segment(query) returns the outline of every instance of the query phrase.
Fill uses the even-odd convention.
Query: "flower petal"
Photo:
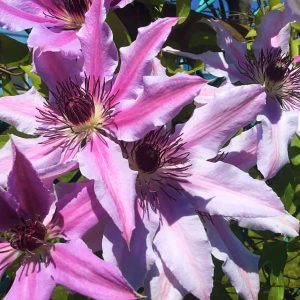
[[[36,134],[36,129],[39,125],[36,118],[39,109],[43,108],[44,100],[35,88],[31,88],[31,89],[22,95],[2,97],[0,100],[0,119],[10,124],[15,127],[20,131],[29,134]]]
[[[204,53],[199,54],[195,54],[181,51],[168,46],[163,49],[163,51],[191,59],[204,61],[206,71],[213,75],[217,77],[224,77],[232,82],[238,81],[244,78],[238,69],[237,66],[232,64],[228,65],[225,59],[223,52],[216,52],[208,51]]]
[[[20,206],[20,214],[25,218],[30,218],[34,216],[40,216],[42,220],[46,217],[52,204],[55,200],[53,195],[47,190],[38,176],[32,165],[28,160],[19,150],[14,143],[12,143],[13,151],[13,157],[14,161],[12,170],[8,178],[8,191],[13,195]]]
[[[61,209],[57,213],[53,221],[63,232],[68,238],[80,238],[84,236],[89,230],[100,222],[104,218],[105,214],[94,193],[94,185],[92,181],[91,181],[84,184],[80,183],[81,189],[77,195],[73,198]],[[57,230],[55,226],[52,230],[53,231]],[[67,186],[64,183],[63,186]],[[73,188],[75,186],[72,184]]]
[[[30,300],[34,299],[47,300],[51,298],[51,295],[55,287],[55,282],[51,276],[43,263],[29,262],[20,267],[16,273],[16,276],[12,286],[4,299],[9,300],[17,300],[19,299]]]
[[[196,76],[192,76],[185,74],[177,74],[162,80],[161,76],[153,77],[153,76],[145,78],[145,87],[143,92],[139,98],[135,101],[129,100],[126,108],[123,107],[122,111],[119,112],[114,119],[117,129],[116,134],[118,139],[128,141],[136,140],[143,137],[148,132],[171,121],[185,105],[193,101],[193,99],[206,82],[206,81]]]
[[[38,5],[34,5],[31,1],[26,1],[18,0],[14,1],[8,0],[1,0],[0,5],[0,22],[1,26],[10,30],[14,31],[18,31],[30,28],[36,25],[43,24],[47,25],[56,24],[54,25],[61,23],[57,19],[51,18],[46,18],[43,14],[42,8]]]
[[[244,171],[248,171],[251,168],[256,165],[257,161],[257,146],[258,142],[261,137],[262,131],[261,124],[258,124],[248,130],[243,132],[239,135],[233,138],[230,142],[226,147],[221,149],[220,151],[225,154],[225,157],[222,161],[233,165]]]
[[[278,196],[262,181],[251,178],[248,174],[235,167],[220,161],[215,163],[210,162],[199,159],[194,159],[190,171],[191,175],[188,182],[181,184],[185,190],[195,197],[194,200],[196,208],[202,212],[207,212],[212,215],[216,214],[226,216],[249,217],[267,217],[278,216],[284,214],[284,208]]]
[[[108,139],[94,135],[92,141],[79,153],[78,158],[81,172],[87,178],[95,180],[95,192],[98,199],[103,207],[108,213],[121,231],[125,240],[129,244],[132,232],[135,226],[134,208],[135,198],[136,197],[135,184],[137,172],[133,171],[129,168],[128,161],[123,158],[121,150],[119,146]]]
[[[70,56],[75,55],[79,56],[81,54],[79,41],[77,38],[75,31],[71,30],[61,31],[54,31],[46,27],[42,26],[38,26],[33,28],[28,38],[27,43],[29,47],[34,49],[39,48],[39,53],[48,51],[52,51],[56,52],[60,51],[66,55]]]
[[[193,208],[189,206],[187,202],[179,199],[172,201],[167,198],[162,198],[160,210],[162,217],[162,224],[154,240],[155,247],[162,261],[181,285],[185,289],[190,292],[199,299],[209,299],[212,288],[213,282],[212,278],[213,274],[213,265],[211,257],[211,249],[204,229],[198,217],[194,212]]]
[[[150,75],[151,69],[151,60],[157,55],[170,32],[172,27],[176,24],[178,18],[162,18],[164,19],[159,19],[146,27],[140,28],[136,40],[129,46],[120,49],[121,57],[121,63],[120,70],[114,83],[112,89],[112,95],[116,94],[114,99],[114,103],[118,103],[122,98],[127,100],[136,98],[138,94],[138,91],[142,86],[143,75]]]
[[[205,158],[211,158],[217,155],[221,147],[242,127],[256,119],[256,115],[265,107],[266,95],[263,89],[260,85],[239,86],[233,86],[227,85],[218,89],[220,92],[215,94],[214,99],[210,103],[195,110],[192,117],[184,124],[182,131],[183,135],[182,137],[186,144],[185,148],[190,150],[193,155]]]
[[[292,237],[295,237],[299,235],[299,220],[290,215],[287,213],[282,215],[274,217],[262,218],[235,218],[238,222],[239,226],[256,230],[269,230],[273,232]]]
[[[17,146],[30,161],[34,167],[39,173],[43,179],[51,179],[58,177],[60,172],[69,170],[73,168],[73,163],[64,164],[60,163],[62,154],[62,148],[54,144],[44,144],[45,140],[42,138],[38,138],[26,139],[11,135],[11,139],[0,150],[0,185],[6,185],[8,175],[12,168],[13,162],[13,158],[11,142],[13,141]]]
[[[80,41],[84,59],[84,69],[87,75],[93,76],[102,80],[107,76],[111,76],[113,73],[118,63],[118,55],[116,47],[114,43],[111,30],[105,22],[106,14],[106,10],[104,4],[104,0],[93,0],[90,9],[86,14],[85,23],[77,34]]]
[[[52,52],[50,51],[44,52],[40,49],[38,49],[33,52],[34,69],[33,71],[39,74],[47,85],[50,91],[56,92],[57,84],[60,82],[68,81],[70,78],[78,80],[81,78],[80,73],[82,70],[83,61],[82,56],[78,57],[68,56],[59,52]]]
[[[0,245],[0,277],[1,279],[3,275],[7,267],[8,267],[16,260],[19,255],[18,251],[12,248],[8,242],[1,242]]]
[[[148,272],[145,284],[145,295],[151,299],[177,300],[182,300],[187,293],[183,287],[179,283],[173,275],[171,271],[165,266],[159,258],[157,258],[150,271]]]
[[[233,66],[234,70],[240,66],[238,64],[242,62],[245,58],[245,56],[247,52],[246,43],[240,42],[236,40],[233,38],[231,33],[225,28],[226,24],[224,21],[220,20],[209,19],[206,23],[213,27],[217,34],[217,43],[220,48],[225,51],[225,54],[226,60],[228,64]]]
[[[11,229],[12,227],[20,222],[20,218],[18,214],[19,210],[18,203],[16,203],[16,199],[11,194],[0,187],[0,230],[3,231]]]
[[[260,24],[258,25],[257,32],[257,37],[253,43],[252,48],[257,56],[263,48],[265,52],[268,49],[276,48],[280,47],[284,53],[289,53],[290,27],[289,23],[293,21],[292,20],[291,15],[287,11],[273,10],[264,15],[262,19]]]
[[[95,255],[91,251],[81,240],[74,240],[65,244],[60,243],[51,248],[51,257],[54,264],[50,264],[48,268],[56,283],[60,284],[74,291],[91,298],[98,299],[120,299],[128,300],[137,298],[137,294],[135,292],[126,281],[119,270],[114,266],[100,259]]]
[[[292,111],[282,111],[281,115],[278,120],[276,115],[273,119],[273,115],[263,116],[264,115],[259,116],[258,120],[262,122],[262,137],[258,143],[257,156],[257,166],[259,170],[263,175],[265,179],[271,178],[275,176],[278,171],[286,164],[289,163],[288,148],[288,144],[290,143],[291,139],[296,132],[298,127],[298,116]]]
[[[105,261],[111,262],[118,266],[124,276],[136,290],[144,285],[145,276],[149,267],[154,262],[154,254],[152,244],[153,239],[159,224],[159,216],[152,211],[142,214],[136,213],[136,226],[133,232],[129,247],[122,237],[121,233],[116,226],[111,220],[106,222],[103,240],[103,256]],[[153,223],[153,226],[148,226],[143,223]]]
[[[229,277],[232,284],[235,288],[238,294],[247,300],[254,300],[258,298],[259,286],[260,286],[259,279],[258,268],[259,256],[252,253],[237,239],[231,231],[226,221],[221,216],[212,216],[211,221],[206,221],[205,225],[210,242],[212,246],[212,254],[218,259],[224,261],[222,268],[225,274]]]

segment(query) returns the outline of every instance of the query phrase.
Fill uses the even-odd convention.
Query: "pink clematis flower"
[[[69,53],[79,53],[80,45],[76,33],[81,27],[85,21],[86,14],[89,10],[92,4],[93,0],[25,0],[19,0],[15,1],[9,0],[0,0],[0,25],[13,31],[23,30],[29,28],[33,28],[28,40],[28,45],[33,48],[39,47],[44,50],[58,51],[62,50]],[[105,4],[109,10],[110,7],[123,7],[133,0],[106,0]]]
[[[213,264],[211,254],[226,262],[224,269],[239,293],[248,299],[256,299],[259,287],[258,272],[258,257],[247,251],[229,229],[227,219],[240,220],[275,218],[283,218],[288,215],[278,197],[264,182],[251,178],[248,174],[233,166],[222,161],[222,156],[218,155],[219,151],[224,144],[237,130],[255,117],[265,104],[265,94],[259,85],[239,86],[228,94],[227,87],[221,87],[215,95],[214,100],[196,109],[192,117],[185,124],[177,126],[174,133],[162,128],[150,132],[141,139],[134,142],[122,142],[123,155],[128,159],[131,169],[138,171],[135,187],[137,196],[136,201],[136,223],[129,249],[122,239],[120,232],[113,222],[107,224],[103,244],[103,251],[105,259],[118,265],[129,282],[136,288],[143,286],[147,271],[148,288],[153,299],[157,297],[157,292],[163,299],[173,299],[167,297],[166,292],[181,299],[188,291],[200,299],[209,299],[212,287]],[[96,195],[101,196],[101,186],[95,183]],[[297,220],[291,225],[294,236],[298,225]],[[198,215],[205,219],[202,224]],[[168,279],[161,282],[161,276]],[[128,177],[127,173],[123,173],[123,178]],[[162,290],[154,290],[149,285]]]
[[[93,194],[93,182],[81,183],[75,187],[76,193],[63,195],[61,199],[57,201],[54,195],[46,189],[30,163],[13,143],[14,160],[13,168],[9,176],[7,191],[0,189],[1,220],[0,225],[1,230],[0,253],[0,275],[2,276],[6,268],[14,264],[20,265],[16,273],[16,277],[5,299],[49,299],[56,284],[60,284],[74,291],[95,299],[136,299],[137,295],[123,277],[118,269],[110,264],[103,261],[94,255],[80,238],[101,220],[104,212]]]
[[[266,105],[256,118],[261,125],[262,132],[260,137],[257,142],[257,167],[266,179],[273,177],[283,165],[289,162],[287,150],[288,144],[295,133],[300,133],[298,119],[300,115],[300,87],[299,82],[300,66],[292,64],[294,60],[289,54],[290,23],[295,19],[288,8],[283,12],[275,10],[269,13],[262,19],[262,23],[257,27],[257,37],[252,46],[252,51],[250,55],[247,51],[246,43],[239,42],[233,39],[227,29],[217,20],[212,20],[208,23],[213,26],[217,33],[217,39],[218,45],[226,52],[207,52],[199,55],[195,54],[186,53],[170,48],[164,50],[177,54],[189,57],[193,59],[202,59],[206,64],[207,71],[217,76],[224,76],[228,82],[235,83],[250,84],[254,83],[261,84],[265,89],[267,93],[267,98]],[[211,88],[210,98],[213,98],[215,90]]]
[[[180,74],[170,77],[152,74],[157,67],[153,61],[172,28],[177,22],[177,18],[168,18],[160,19],[146,27],[140,29],[137,38],[131,45],[120,50],[121,64],[118,74],[114,74],[117,63],[117,51],[112,39],[110,30],[104,21],[106,11],[102,1],[93,1],[85,22],[78,34],[82,47],[84,62],[80,59],[68,59],[55,52],[35,52],[36,62],[36,69],[46,82],[51,92],[49,100],[42,99],[33,88],[23,95],[12,97],[4,97],[0,102],[0,118],[13,125],[19,130],[27,133],[41,135],[35,140],[19,139],[20,145],[37,169],[49,179],[67,169],[76,168],[78,162],[83,175],[90,179],[94,179],[102,182],[102,205],[118,224],[128,243],[134,226],[134,220],[135,183],[137,172],[129,168],[128,163],[123,157],[120,148],[113,140],[118,139],[132,141],[141,138],[146,133],[170,121],[180,110],[185,105],[192,101],[206,81],[196,76]],[[0,153],[3,178],[11,163],[11,158],[6,146]],[[23,104],[23,110],[18,108]],[[128,174],[124,178],[123,173]]]

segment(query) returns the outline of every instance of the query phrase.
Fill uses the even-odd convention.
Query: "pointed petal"
[[[51,294],[55,287],[55,282],[51,276],[43,263],[32,263],[27,263],[21,266],[16,273],[16,276],[12,286],[6,296],[4,300],[16,300],[20,299],[25,300],[30,300],[34,299],[47,300],[51,298]]]
[[[84,183],[84,185],[80,183],[81,189],[77,195],[73,198],[61,209],[57,213],[53,221],[54,224],[57,224],[57,227],[54,227],[52,231],[61,228],[63,234],[70,238],[80,238],[92,228],[100,222],[103,217],[104,219],[105,213],[94,193],[94,185],[92,181]]]
[[[134,208],[135,198],[136,197],[135,184],[137,172],[133,171],[129,168],[128,161],[122,157],[122,153],[120,147],[116,144],[108,139],[94,135],[93,140],[79,153],[78,158],[81,172],[85,177],[95,180],[95,192],[98,199],[103,207],[111,217],[121,231],[125,240],[129,244],[132,232],[135,226]]]
[[[134,1],[132,0],[112,0],[110,6],[111,7],[118,8],[122,8],[131,3],[132,2]]]
[[[185,74],[176,74],[175,76],[169,77],[164,80],[160,77],[146,77],[144,90],[141,96],[136,101],[128,100],[128,106],[118,113],[114,119],[117,129],[116,134],[119,140],[123,140],[130,141],[140,139],[148,132],[155,129],[155,127],[162,126],[169,122],[179,113],[183,106],[193,101],[193,99],[197,94],[206,81],[196,76],[192,76]]]
[[[71,30],[61,31],[53,31],[46,27],[42,26],[38,26],[33,28],[28,38],[27,43],[29,47],[34,49],[38,48],[40,53],[48,51],[52,51],[57,52],[61,51],[64,55],[69,56],[81,55],[80,44],[75,32],[75,31]]]
[[[232,82],[235,82],[240,80],[244,77],[237,68],[236,65],[232,64],[228,65],[222,52],[216,52],[208,51],[204,53],[199,54],[195,54],[181,51],[168,46],[163,49],[163,51],[191,59],[204,61],[205,65],[205,70],[209,73],[217,77],[224,77]]]
[[[248,130],[243,132],[239,135],[233,138],[230,142],[226,147],[219,150],[226,155],[222,162],[231,164],[235,166],[244,171],[247,171],[251,168],[256,165],[257,161],[257,146],[258,142],[261,137],[262,131],[261,124],[258,124]]]
[[[54,24],[59,24],[60,22],[56,19],[50,18],[46,18],[43,14],[42,8],[39,6],[33,5],[32,1],[26,1],[16,0],[12,5],[12,1],[6,0],[2,0],[0,3],[0,22],[1,26],[10,30],[14,31],[18,31],[26,29],[41,24],[49,25]]]
[[[288,146],[293,136],[296,132],[298,127],[298,116],[292,111],[282,111],[281,115],[278,120],[276,115],[275,119],[270,113],[269,116],[259,116],[258,120],[262,122],[262,137],[258,143],[257,156],[258,157],[257,166],[259,170],[263,175],[265,179],[271,178],[275,176],[278,171],[286,164],[289,163]]]
[[[113,86],[112,91],[112,95],[116,94],[114,99],[114,103],[118,103],[122,99],[135,99],[138,93],[138,89],[142,87],[143,75],[150,75],[147,70],[151,67],[151,60],[157,55],[170,32],[172,27],[176,24],[178,18],[162,18],[164,19],[159,19],[146,27],[140,28],[137,38],[131,45],[120,49],[121,57],[121,67]]]
[[[124,276],[134,288],[136,290],[144,286],[144,281],[148,268],[154,261],[154,254],[152,244],[153,239],[159,224],[159,216],[151,211],[150,210],[148,215],[144,213],[143,216],[136,212],[136,226],[133,232],[130,244],[130,247],[128,247],[116,225],[110,220],[107,221],[105,228],[103,240],[103,256],[105,261],[111,262],[118,266]],[[142,223],[147,223],[150,222],[154,223],[150,230]]]
[[[0,149],[0,185],[6,185],[8,175],[12,168],[13,162],[13,156],[11,142],[13,141],[22,152],[33,165],[35,169],[39,171],[43,179],[51,178],[56,178],[60,171],[72,169],[73,166],[68,164],[66,165],[60,163],[61,158],[62,154],[62,150],[60,147],[53,144],[42,144],[45,140],[42,138],[38,138],[26,139],[11,135],[11,140],[8,141],[3,148]]]
[[[65,244],[60,243],[55,245],[51,250],[51,255],[53,264],[50,264],[48,268],[56,283],[60,284],[74,291],[91,298],[98,299],[116,299],[125,300],[136,299],[137,297],[135,292],[126,281],[117,268],[111,264],[105,262],[92,253],[90,249],[80,240],[74,240]]]
[[[226,60],[229,65],[233,65],[234,70],[240,66],[238,64],[242,62],[245,58],[245,56],[247,52],[246,43],[240,42],[234,39],[231,34],[226,28],[226,24],[224,21],[220,20],[209,19],[206,23],[213,27],[217,34],[217,43],[220,48],[225,51],[225,54]]]
[[[257,56],[263,48],[264,52],[268,49],[276,48],[280,47],[284,53],[288,53],[289,51],[290,30],[291,30],[289,23],[293,21],[292,20],[291,15],[285,11],[276,10],[272,10],[263,17],[261,22],[258,26],[257,31],[257,36],[253,43],[252,48]]]
[[[20,222],[20,218],[18,214],[18,210],[19,210],[18,204],[15,199],[11,194],[0,187],[0,230],[3,231],[11,229],[12,227]]]
[[[40,96],[38,92],[35,88],[31,88],[31,89],[22,95],[2,97],[0,100],[0,119],[10,124],[15,127],[20,131],[29,134],[35,134],[37,128],[39,124],[37,121],[36,116],[38,113],[38,107],[39,109],[43,108],[44,98]]]
[[[25,217],[40,216],[42,220],[45,218],[48,213],[51,206],[54,201],[54,196],[47,190],[38,176],[32,165],[28,160],[19,150],[14,143],[12,143],[13,151],[13,157],[14,161],[12,170],[8,178],[8,190],[16,199],[20,206],[20,212],[24,218]]]
[[[224,261],[222,268],[225,274],[229,277],[232,284],[235,288],[238,294],[240,294],[245,300],[254,300],[258,299],[258,294],[260,285],[258,271],[259,256],[255,255],[249,251],[247,249],[234,235],[231,231],[226,221],[221,216],[212,216],[211,221],[206,221],[204,225],[206,227],[208,236],[212,247],[212,254],[218,259]]]
[[[0,277],[1,279],[3,275],[7,267],[8,267],[16,260],[19,255],[18,251],[12,248],[8,242],[1,242],[0,245]]]
[[[87,75],[93,76],[102,80],[107,76],[112,76],[118,62],[118,55],[116,47],[113,41],[112,33],[109,27],[105,22],[106,14],[106,10],[104,4],[104,0],[93,0],[90,9],[86,14],[85,23],[77,34],[80,41],[84,58],[84,69]]]
[[[246,173],[231,165],[221,162],[221,161],[214,163],[194,158],[192,167],[190,170],[191,175],[188,182],[181,184],[185,190],[195,197],[194,201],[197,209],[212,214],[227,216],[250,217],[265,217],[278,216],[284,214],[284,208],[278,196],[273,192],[271,188],[266,185],[264,181],[256,180],[252,178]]]
[[[183,135],[182,137],[186,144],[185,149],[189,148],[193,155],[205,158],[211,158],[217,155],[221,147],[242,127],[256,119],[256,115],[262,110],[265,105],[265,101],[266,95],[260,85],[238,86],[231,86],[227,85],[218,89],[220,92],[215,94],[214,98],[210,103],[195,110],[192,117],[184,124],[182,131]]]
[[[213,265],[211,257],[211,249],[204,229],[198,217],[194,212],[193,208],[189,206],[187,202],[181,200],[171,201],[167,197],[161,200],[161,207],[160,211],[163,215],[162,224],[154,240],[155,247],[160,257],[163,262],[183,288],[190,292],[199,299],[209,299],[213,283],[212,279],[213,273]]]
[[[187,293],[183,287],[179,283],[173,275],[171,271],[165,266],[159,258],[157,258],[151,269],[148,273],[145,283],[145,295],[151,299],[177,300],[182,300]]]
[[[80,73],[82,70],[83,61],[82,56],[78,57],[68,56],[59,52],[52,52],[50,51],[44,52],[40,49],[38,49],[33,52],[34,70],[44,81],[47,85],[50,91],[56,92],[57,83],[67,81],[71,78],[71,79],[79,81],[81,77],[80,78]]]
[[[256,230],[269,230],[273,232],[292,237],[295,237],[299,235],[299,220],[290,215],[287,213],[282,215],[274,217],[262,218],[237,218],[239,226]]]

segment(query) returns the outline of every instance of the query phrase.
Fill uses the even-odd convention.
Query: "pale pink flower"
[[[297,234],[298,222],[288,215],[278,197],[264,182],[251,178],[248,174],[233,166],[222,161],[224,157],[219,154],[220,149],[239,129],[252,120],[265,104],[265,94],[259,85],[239,86],[229,92],[226,86],[219,88],[212,101],[196,109],[191,117],[185,124],[177,125],[175,132],[169,131],[163,128],[149,132],[139,141],[122,143],[123,155],[128,159],[131,169],[138,171],[135,187],[137,196],[135,214],[136,225],[129,248],[123,240],[114,220],[106,225],[103,243],[103,251],[105,259],[118,265],[129,282],[136,288],[146,284],[148,293],[154,298],[179,299],[189,292],[201,299],[209,299],[212,287],[213,266],[211,254],[224,261],[224,271],[230,278],[237,291],[247,299],[256,299],[259,289],[258,266],[258,257],[245,249],[228,227],[228,220],[235,220],[246,223],[250,226],[257,220],[257,228],[272,229],[272,221],[276,218],[283,220],[287,215],[293,220],[289,229],[293,235]],[[95,193],[100,197],[102,192],[100,183],[95,182]],[[278,221],[276,225],[285,234],[285,226]],[[124,171],[123,178],[128,176]],[[268,218],[272,219],[264,222]]]
[[[80,44],[76,35],[76,31],[78,31],[85,22],[85,16],[92,4],[93,0],[4,0],[0,0],[0,25],[5,28],[15,31],[23,30],[29,28],[33,28],[28,40],[28,45],[33,48],[39,47],[43,50],[59,51],[62,50],[69,53],[79,53],[80,49]],[[111,7],[123,7],[133,0],[105,0],[105,4],[108,9]],[[94,1],[99,2],[99,0]]]
[[[14,162],[12,170],[9,176],[7,191],[0,189],[0,226],[1,230],[0,253],[0,275],[2,276],[6,268],[14,264],[18,267],[13,285],[4,299],[49,299],[56,284],[63,285],[71,290],[96,299],[136,299],[137,295],[123,277],[118,269],[110,264],[103,261],[93,254],[81,239],[85,234],[99,222],[104,215],[104,212],[96,198],[93,191],[93,182],[82,183],[72,186],[74,189],[73,193],[66,193],[57,201],[55,195],[47,190],[30,163],[13,143]]]
[[[168,18],[160,19],[139,30],[137,38],[130,46],[120,49],[121,63],[119,72],[114,74],[117,64],[117,50],[113,42],[111,31],[104,21],[106,13],[104,5],[99,1],[93,1],[84,25],[77,34],[82,45],[83,59],[67,58],[55,52],[43,52],[41,55],[37,49],[34,54],[36,70],[43,78],[51,91],[49,99],[45,100],[33,89],[22,95],[2,98],[0,102],[0,118],[13,125],[19,130],[29,134],[37,134],[41,136],[35,140],[19,139],[20,146],[41,174],[44,179],[52,179],[62,172],[79,166],[83,175],[90,179],[101,181],[103,197],[99,198],[102,205],[118,224],[125,238],[129,242],[134,223],[135,183],[137,172],[129,168],[128,163],[123,157],[119,146],[113,141],[117,139],[130,141],[137,140],[150,131],[169,122],[180,110],[185,105],[192,101],[206,81],[198,77],[185,74],[177,74],[171,77],[159,75],[153,75],[154,59],[178,18]],[[11,159],[8,145],[0,152],[2,175],[5,183],[5,176],[11,165]]]
[[[258,115],[256,119],[260,124],[261,134],[257,141],[257,167],[266,179],[273,177],[283,165],[289,162],[287,148],[292,136],[296,133],[300,133],[298,120],[300,113],[300,66],[292,64],[293,59],[289,54],[290,24],[295,18],[288,7],[284,12],[276,10],[270,12],[263,18],[261,23],[257,29],[257,37],[253,44],[251,53],[247,52],[246,42],[240,42],[233,39],[229,31],[218,20],[212,20],[208,22],[217,32],[217,40],[219,47],[225,52],[208,52],[201,54],[196,54],[186,53],[170,48],[165,49],[166,51],[195,59],[200,59],[205,62],[207,71],[217,76],[223,76],[227,79],[227,83],[250,84],[256,83],[261,85],[265,88],[267,95],[266,105]],[[210,89],[210,97],[208,91],[206,97],[207,102],[217,91]],[[234,89],[233,85],[230,89]]]

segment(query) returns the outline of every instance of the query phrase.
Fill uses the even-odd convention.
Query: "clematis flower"
[[[20,0],[16,1],[6,0],[0,0],[0,25],[13,31],[23,30],[29,28],[33,28],[28,40],[28,45],[33,48],[39,47],[46,51],[47,50],[57,51],[62,50],[69,53],[79,53],[80,45],[75,33],[81,28],[85,21],[86,14],[89,10],[92,4],[93,0],[48,0],[44,1],[26,0],[27,1]],[[106,0],[106,5],[108,9],[111,7],[123,7],[133,0]]]
[[[118,269],[96,257],[81,239],[85,233],[98,223],[104,214],[94,194],[92,182],[78,184],[75,188],[76,192],[71,196],[67,194],[57,201],[55,195],[46,189],[30,163],[13,143],[14,160],[13,167],[9,177],[7,191],[0,189],[1,220],[0,225],[1,230],[0,253],[0,275],[2,276],[6,268],[14,264],[17,268],[15,280],[5,299],[49,299],[56,284],[60,284],[74,291],[95,299],[136,299],[137,295],[123,277]]]
[[[167,48],[166,51],[195,59],[201,59],[206,63],[207,71],[217,76],[222,76],[226,77],[228,81],[234,84],[241,83],[246,85],[255,83],[260,84],[265,88],[267,95],[266,105],[256,118],[262,125],[262,132],[257,145],[258,149],[257,166],[260,171],[266,179],[275,176],[279,169],[289,161],[288,157],[287,148],[288,144],[295,133],[299,133],[300,91],[299,79],[300,71],[300,66],[293,64],[293,59],[289,54],[290,23],[295,19],[288,8],[283,12],[275,10],[264,16],[261,23],[257,29],[257,37],[253,44],[251,53],[249,54],[246,47],[246,43],[236,41],[231,36],[228,30],[223,26],[221,21],[213,20],[207,22],[217,31],[217,39],[218,45],[226,52],[208,52],[201,54],[194,54],[186,53],[173,49]],[[211,89],[211,99],[216,91]]]
[[[118,224],[126,240],[130,241],[131,232],[134,228],[134,222],[127,223],[123,220],[132,220],[135,197],[135,181],[137,172],[130,169],[127,161],[123,158],[120,148],[113,140],[120,139],[130,141],[136,140],[148,132],[170,121],[184,105],[190,103],[206,81],[198,77],[185,74],[178,74],[172,77],[153,75],[153,61],[172,28],[177,23],[177,18],[168,18],[160,19],[146,27],[140,29],[136,40],[129,46],[121,49],[121,64],[118,74],[114,74],[117,63],[117,50],[112,40],[110,30],[104,22],[105,16],[105,7],[101,1],[93,1],[85,23],[78,34],[82,47],[84,62],[80,59],[69,59],[55,52],[34,53],[37,72],[41,75],[51,91],[49,99],[45,100],[33,89],[22,95],[13,97],[4,97],[0,102],[0,118],[13,125],[19,130],[31,134],[40,134],[35,142],[22,139],[21,145],[34,165],[48,177],[70,168],[75,168],[78,162],[82,174],[88,178],[103,182],[101,204]],[[9,153],[5,148],[0,155],[4,174],[11,164]],[[19,109],[20,104],[24,104],[24,109]],[[123,176],[124,171],[128,176]]]
[[[228,227],[227,219],[283,218],[287,215],[279,198],[264,182],[251,178],[248,174],[233,166],[222,161],[219,151],[224,144],[240,128],[249,122],[265,104],[265,94],[259,85],[239,86],[229,93],[226,87],[220,87],[213,100],[195,110],[191,118],[184,124],[176,127],[175,132],[171,132],[164,128],[154,130],[145,135],[142,139],[132,142],[122,142],[123,155],[128,159],[130,167],[138,173],[135,185],[136,195],[136,223],[129,249],[122,238],[115,221],[107,224],[104,235],[103,246],[103,254],[106,260],[111,261],[118,265],[129,282],[136,288],[143,286],[146,272],[149,280],[157,287],[161,284],[161,296],[169,291],[182,298],[187,291],[200,299],[209,299],[212,287],[213,266],[211,254],[226,262],[224,269],[239,293],[249,299],[256,299],[258,292],[257,256],[249,253],[233,235]],[[101,186],[96,181],[95,186],[96,195],[101,196]],[[213,224],[205,224],[199,220],[199,215]],[[291,226],[296,230],[298,225],[297,221]],[[167,279],[163,284],[159,275]],[[128,177],[127,173],[123,172],[123,178]],[[151,278],[158,277],[154,284]],[[209,234],[205,231],[210,225]],[[157,291],[152,291],[157,296]],[[241,278],[236,274],[242,274]]]

